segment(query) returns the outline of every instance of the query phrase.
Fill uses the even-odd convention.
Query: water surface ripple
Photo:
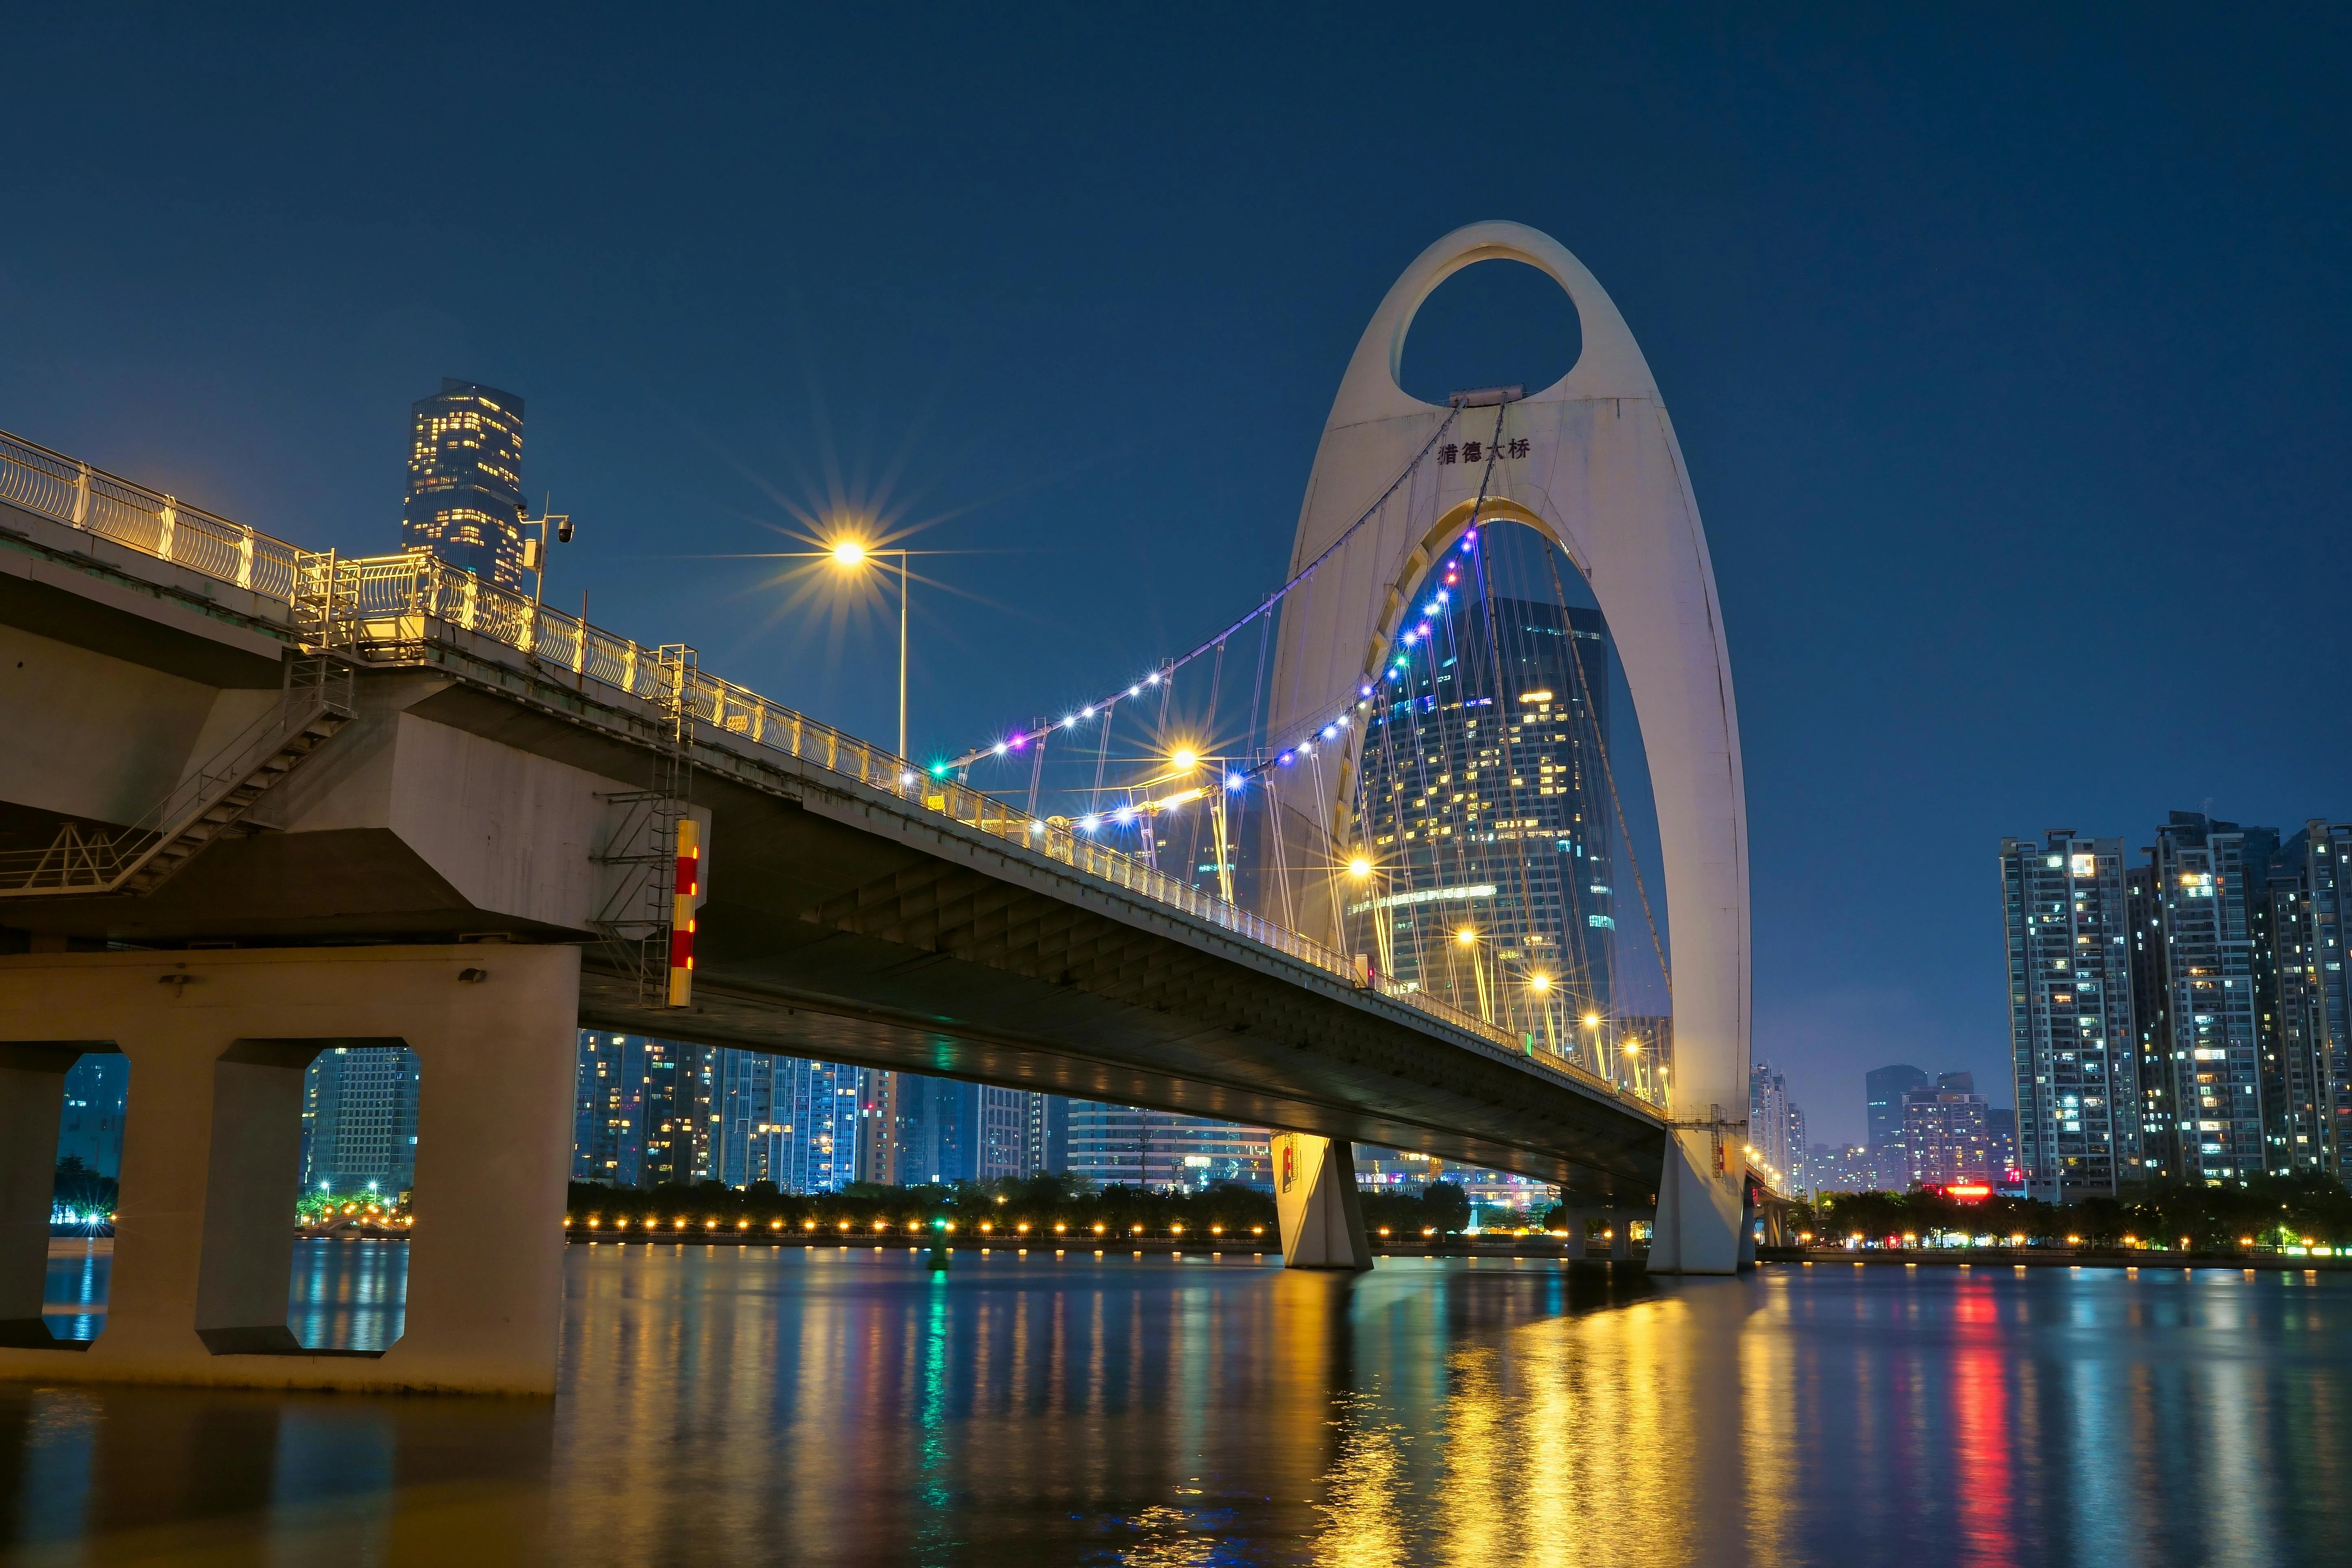
[[[1090,1564],[2263,1563],[2343,1560],[2336,1510],[2352,1427],[2352,1279],[2273,1272],[1778,1266],[1731,1280],[1622,1282],[1548,1264],[1390,1259],[1363,1279],[1289,1272],[1253,1259],[960,1252],[943,1277],[904,1250],[604,1246],[571,1249],[562,1397],[547,1403],[0,1384],[0,1538],[22,1562],[435,1563]],[[398,1271],[351,1245],[318,1244],[297,1260],[294,1321],[310,1331],[396,1332]]]

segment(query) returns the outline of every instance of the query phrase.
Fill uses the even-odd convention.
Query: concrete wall
[[[184,775],[223,693],[212,686],[79,647],[13,626],[0,624],[0,711],[7,714],[7,741],[0,746],[0,801],[103,823],[129,824],[168,794]],[[239,693],[246,700],[274,694]]]

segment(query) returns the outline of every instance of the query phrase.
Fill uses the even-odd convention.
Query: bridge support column
[[[1278,1223],[1286,1267],[1365,1270],[1373,1266],[1355,1176],[1351,1142],[1307,1134],[1282,1132],[1273,1135],[1272,1152],[1276,1173]]]
[[[28,1042],[0,1045],[0,1345],[47,1343],[50,1338],[41,1318],[58,1136],[63,1105],[65,1074],[81,1053],[74,1046]]]
[[[1648,1263],[1649,1273],[1733,1275],[1739,1268],[1745,1159],[1737,1157],[1718,1129],[1685,1127],[1671,1131],[1666,1145]]]
[[[14,1133],[48,1115],[34,1143],[44,1165],[54,1161],[57,1106],[47,1073],[16,1067],[26,1055],[117,1048],[130,1058],[121,1189],[105,1330],[84,1352],[65,1352],[17,1333],[0,1351],[0,1377],[551,1394],[561,1326],[564,1213],[575,1065],[579,952],[570,946],[480,945],[25,955],[0,960],[0,1130]],[[383,1353],[303,1352],[287,1326],[302,1066],[322,1047],[405,1045],[419,1057],[417,1146],[404,1333]],[[17,1310],[9,1250],[32,1163],[13,1136],[0,1156],[0,1310]],[[47,1192],[39,1189],[44,1247]]]
[[[1588,1256],[1590,1215],[1584,1210],[1572,1208],[1567,1214],[1564,1229],[1568,1232],[1563,1253],[1567,1260],[1572,1262],[1585,1261]]]

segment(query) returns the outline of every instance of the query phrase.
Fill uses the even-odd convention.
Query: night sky
[[[1732,10],[1359,8],[1291,17],[1179,7],[1148,26],[1103,12],[695,13],[409,7],[379,23],[298,9],[222,19],[130,5],[17,13],[9,23],[7,219],[0,224],[0,426],[298,542],[375,554],[396,547],[408,405],[458,374],[527,398],[526,486],[581,520],[549,595],[642,641],[692,640],[706,667],[874,737],[893,727],[893,627],[877,607],[835,618],[729,553],[797,547],[782,531],[836,500],[877,504],[933,551],[917,590],[912,729],[918,752],[964,745],[1133,673],[1243,610],[1279,579],[1317,438],[1348,354],[1384,289],[1425,244],[1468,220],[1512,217],[1552,233],[1590,265],[1631,322],[1673,411],[1711,541],[1738,686],[1752,826],[1758,1056],[1783,1067],[1818,1138],[1859,1139],[1865,1068],[1969,1068],[2010,1104],[1995,850],[1999,837],[2066,826],[2142,843],[2168,807],[2280,826],[2352,812],[2347,721],[2347,29],[2342,10],[1811,12],[1802,30]],[[1432,301],[1406,353],[1410,391],[1554,378],[1573,357],[1573,312],[1532,272],[1475,268]]]

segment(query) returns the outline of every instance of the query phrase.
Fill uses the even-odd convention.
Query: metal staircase
[[[672,873],[677,862],[678,821],[690,808],[694,720],[692,695],[698,656],[693,647],[666,644],[657,652],[657,698],[667,728],[653,757],[649,789],[602,795],[612,814],[606,845],[593,859],[608,869],[603,907],[593,921],[606,961],[635,984],[638,1006],[666,1006],[674,905]]]
[[[46,848],[0,853],[0,899],[152,892],[226,830],[352,717],[352,667],[329,656],[314,655],[289,662],[285,689],[277,702],[129,827],[98,834],[68,819]]]

